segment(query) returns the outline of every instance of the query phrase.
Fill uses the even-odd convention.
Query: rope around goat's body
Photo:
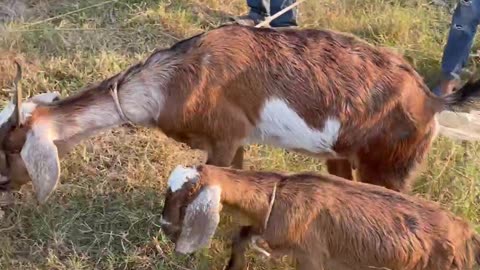
[[[264,221],[264,230],[266,230],[273,206],[275,200],[276,194],[277,183],[275,183],[273,188],[272,195],[270,201],[268,211],[267,209],[267,214]]]
[[[121,119],[128,124],[132,126],[134,126],[133,122],[128,119],[125,114],[121,107],[119,100],[117,83],[116,82],[110,91],[110,92],[114,100],[115,104],[116,107]],[[300,0],[290,5],[271,16],[266,18],[264,21],[254,26],[257,28],[259,28],[270,24],[273,20],[277,18],[286,12],[292,9],[306,0]],[[272,201],[273,202],[275,194],[276,184],[274,188],[274,193]],[[111,2],[115,2],[115,0],[111,1],[108,1],[101,4],[105,4]],[[267,218],[270,217],[268,213]],[[271,211],[271,209],[268,210]]]
[[[115,105],[120,117],[122,120],[123,121],[132,126],[134,126],[133,122],[126,116],[120,104],[119,99],[118,92],[118,88],[117,83],[114,83],[113,87],[110,89],[110,93],[114,101]]]
[[[269,207],[267,211],[267,215],[265,217],[263,228],[265,232],[266,228],[267,230],[268,221],[269,221],[275,200],[276,196],[277,183],[275,183],[273,189],[271,199],[270,197]],[[261,253],[267,257],[268,257],[272,255],[264,249],[258,246],[256,241],[262,238],[259,236],[253,236],[251,240],[251,247]]]

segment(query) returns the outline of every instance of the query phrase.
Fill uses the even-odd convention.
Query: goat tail
[[[462,107],[466,105],[470,105],[476,101],[480,101],[480,79],[474,81],[470,80],[459,89],[448,95],[441,98],[443,101],[443,109],[455,111],[458,107]]]
[[[458,108],[478,102],[480,103],[480,80],[470,80],[458,90],[446,96],[437,98],[441,104],[438,108],[439,112],[437,118],[439,125],[439,134],[455,140],[470,141],[480,141],[480,111],[461,112],[457,112]]]

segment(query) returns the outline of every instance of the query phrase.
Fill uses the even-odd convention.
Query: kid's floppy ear
[[[184,219],[181,233],[175,245],[175,251],[184,254],[192,253],[197,250],[208,246],[215,232],[220,220],[220,216],[219,214],[221,207],[220,201],[221,189],[219,186],[205,186],[194,201],[188,205]]]

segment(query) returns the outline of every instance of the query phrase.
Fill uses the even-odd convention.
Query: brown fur
[[[168,136],[195,148],[205,150],[208,154],[207,164],[241,168],[243,159],[242,141],[250,135],[258,123],[262,107],[268,97],[279,97],[301,116],[311,129],[322,130],[328,116],[337,117],[341,123],[340,133],[333,149],[338,156],[314,154],[298,149],[290,149],[329,159],[328,168],[331,173],[352,179],[351,165],[357,169],[358,180],[384,186],[397,191],[408,191],[409,181],[418,165],[423,161],[436,132],[435,114],[450,105],[461,105],[469,94],[459,101],[453,95],[442,99],[431,94],[418,74],[404,59],[388,50],[374,47],[352,36],[325,30],[288,30],[260,29],[236,25],[221,27],[179,42],[168,49],[157,50],[144,61],[75,95],[50,105],[40,106],[33,114],[31,123],[50,117],[61,139],[55,142],[70,145],[108,125],[99,121],[86,121],[94,106],[99,110],[110,110],[102,119],[118,118],[109,91],[114,84],[118,85],[120,101],[127,116],[139,124],[157,127]],[[161,108],[153,100],[159,92],[165,100]]]
[[[234,216],[241,214],[250,218],[250,226],[244,227],[235,238],[232,248],[232,253],[227,270],[245,269],[245,252],[252,236],[259,235],[274,253],[290,253],[297,259],[297,269],[333,269],[338,270],[345,269],[438,270],[473,269],[476,257],[479,262],[480,248],[479,237],[465,221],[435,203],[396,192],[379,186],[349,181],[335,176],[306,173],[288,175],[269,172],[235,170],[210,166],[197,166],[201,179],[195,184],[186,184],[178,191],[167,195],[162,216],[173,224],[163,227],[172,241],[176,241],[182,222],[183,209],[194,199],[202,187],[215,185],[221,188],[221,204],[228,207]],[[269,221],[265,231],[263,226],[274,184],[277,184],[276,196]]]

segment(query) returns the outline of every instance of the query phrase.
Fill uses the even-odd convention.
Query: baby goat
[[[423,161],[437,130],[436,114],[446,109],[465,104],[480,93],[480,82],[468,84],[451,95],[441,98],[431,94],[421,78],[408,62],[390,51],[372,46],[351,36],[325,30],[278,30],[232,25],[220,27],[179,42],[168,48],[155,51],[146,60],[69,97],[47,104],[35,104],[28,108],[28,116],[9,125],[1,122],[0,133],[4,133],[1,150],[8,156],[21,156],[25,162],[23,175],[31,177],[39,202],[45,202],[58,183],[60,172],[59,157],[79,141],[103,130],[116,127],[126,122],[157,128],[169,137],[208,153],[207,164],[225,167],[230,166],[242,168],[243,146],[254,143],[272,145],[326,159],[329,172],[349,179],[353,178],[351,165],[355,165],[358,180],[384,186],[393,190],[407,191],[410,179],[418,164]],[[7,162],[10,167],[0,171],[7,181],[21,183],[28,181],[28,177],[18,179],[10,174],[13,164],[23,164]]]
[[[390,190],[379,186],[351,181],[331,175],[300,174],[286,175],[269,172],[245,171],[204,165],[196,167],[177,166],[170,175],[162,217],[162,229],[174,243],[176,252],[187,254],[207,246],[217,227],[222,206],[228,206],[236,216],[240,215],[248,217],[250,225],[243,227],[233,244],[231,257],[227,269],[232,270],[245,269],[244,253],[249,243],[257,238],[263,240],[274,253],[294,255],[299,270],[342,269],[358,270],[377,269],[406,270],[436,270],[471,269],[480,259],[480,238],[464,220],[441,208],[438,204]]]

